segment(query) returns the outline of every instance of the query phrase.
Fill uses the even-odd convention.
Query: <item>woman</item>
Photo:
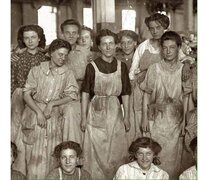
[[[125,131],[129,131],[130,127],[129,119],[129,104],[130,84],[126,64],[114,58],[117,40],[117,35],[107,29],[102,29],[96,39],[98,47],[101,52],[101,56],[86,66],[86,72],[82,92],[82,118],[81,127],[82,131],[85,131],[85,136],[83,148],[84,152],[84,163],[83,167],[91,174],[92,178],[113,178],[118,166],[124,163],[127,156],[127,148],[128,146]],[[123,116],[121,106],[118,98],[120,95],[122,99],[124,112],[124,118]],[[92,98],[90,103],[88,98]]]
[[[164,171],[157,166],[161,164],[159,160],[158,155],[162,149],[160,145],[155,141],[154,140],[147,137],[137,138],[130,146],[128,150],[130,154],[133,161],[127,164],[120,166],[113,180],[118,179],[161,179],[165,180],[169,179],[169,177],[168,173]]]
[[[18,40],[18,45],[22,52],[17,54],[17,53],[12,54],[11,69],[11,91],[12,95],[11,106],[11,141],[15,141],[18,130],[20,123],[21,116],[24,108],[25,102],[24,104],[23,97],[22,88],[23,88],[27,78],[29,72],[32,67],[40,65],[40,63],[46,61],[47,59],[45,55],[42,51],[44,49],[45,45],[45,37],[43,29],[40,26],[36,25],[27,25],[19,28],[17,42]],[[14,61],[14,56],[19,58],[15,59]]]
[[[148,67],[153,64],[157,62],[161,61],[161,54],[160,39],[163,34],[168,28],[170,23],[169,18],[165,15],[159,13],[155,13],[150,16],[145,18],[145,23],[147,26],[152,36],[152,38],[146,40],[139,45],[134,54],[133,60],[132,61],[132,65],[130,69],[129,77],[132,82],[134,88],[132,92],[134,92],[134,107],[136,115],[139,120],[139,126],[141,126],[142,106],[143,91],[139,88],[140,83],[144,80]],[[188,78],[189,67],[187,63],[184,67],[183,78]],[[185,57],[185,56],[180,49],[179,55],[179,59],[183,61],[187,59],[191,59],[192,60],[193,59],[189,57]]]
[[[128,30],[123,30],[118,33],[120,43],[121,51],[117,52],[116,57],[117,59],[122,61],[122,62],[126,63],[128,70],[131,68],[132,60],[135,50],[137,46],[138,36],[134,31]],[[136,92],[135,90],[134,92],[132,87],[132,92],[130,96],[130,105],[129,109],[130,111],[129,118],[131,126],[131,127],[128,133],[127,132],[127,136],[129,143],[129,144],[138,137],[141,136],[141,132],[139,126],[139,117],[135,110],[136,104],[135,105],[136,99],[134,99],[136,96]]]
[[[27,173],[27,177],[30,179],[37,178],[41,179],[44,178],[55,164],[53,158],[50,156],[55,146],[62,141],[62,124],[63,114],[60,113],[61,106],[78,99],[78,93],[79,91],[77,83],[72,72],[65,66],[65,61],[71,48],[70,44],[64,40],[56,39],[49,45],[49,51],[50,61],[41,63],[40,65],[32,68],[29,73],[27,81],[23,90],[26,104],[22,117],[22,123],[21,132],[17,138],[17,142],[25,147],[25,157]]]
[[[79,180],[84,179],[91,179],[89,173],[83,169],[77,167],[78,164],[82,154],[82,150],[79,144],[75,142],[71,141],[65,141],[56,146],[54,150],[54,156],[57,160],[59,162],[59,166],[58,167],[54,169],[48,174],[47,179],[55,180],[74,179]]]
[[[121,30],[118,35],[120,43],[121,51],[116,54],[116,58],[126,63],[128,70],[131,68],[132,60],[135,50],[137,46],[138,36],[134,31],[128,30]]]
[[[93,45],[94,33],[90,28],[83,25],[81,28],[79,40],[78,38],[78,43],[82,48],[83,46],[83,52],[85,52],[87,58],[87,62],[90,62],[98,57],[98,53],[92,50],[93,49]]]
[[[47,60],[46,59],[45,54],[42,52],[45,47],[45,41],[46,41],[43,29],[40,26],[36,25],[27,25],[20,27],[18,31],[18,35],[17,40],[19,48],[22,49],[22,52],[17,54],[19,58],[15,61],[15,60],[11,62],[11,82],[12,94],[16,88],[22,88],[26,82],[27,76],[31,68],[38,65],[42,62]],[[13,57],[14,53],[12,56]]]
[[[144,91],[143,100],[143,104],[142,127],[143,132],[150,132],[153,139],[156,139],[163,148],[162,152],[160,154],[160,158],[162,162],[161,167],[166,169],[170,176],[170,179],[177,179],[180,171],[183,148],[183,135],[185,126],[186,118],[186,113],[188,108],[189,96],[184,90],[182,82],[182,70],[183,64],[178,60],[178,56],[182,41],[180,37],[176,32],[172,31],[168,31],[163,34],[161,38],[160,44],[162,49],[163,60],[150,66],[147,72],[145,80],[140,84],[140,88]]]
[[[198,179],[197,174],[197,137],[198,136],[194,137],[191,141],[189,145],[189,147],[191,151],[191,155],[193,156],[194,162],[195,164],[189,168],[187,169],[183,172],[182,173],[179,177],[179,180],[186,180],[186,179],[190,180],[194,180]]]

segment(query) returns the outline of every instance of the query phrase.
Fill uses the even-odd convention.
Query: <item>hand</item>
[[[184,63],[194,64],[195,62],[195,58],[194,58],[190,56],[184,56],[186,57],[182,58],[181,62]]]
[[[80,125],[81,131],[84,132],[85,132],[86,126],[86,118],[82,118]]]
[[[130,122],[129,120],[125,120],[124,118],[124,122],[125,130],[127,133],[130,129],[130,125],[131,127]]]
[[[150,130],[149,121],[147,120],[143,120],[142,123],[141,127],[143,132],[146,132],[144,133],[149,132],[150,132]]]
[[[53,107],[53,103],[51,102],[49,102],[46,106],[44,110],[44,115],[46,119],[49,119],[51,116],[52,109]]]
[[[18,54],[14,53],[12,53],[11,58],[12,63],[13,62],[17,62],[20,58],[19,58]]]
[[[37,125],[41,127],[42,128],[46,128],[47,123],[46,120],[46,119],[42,111],[39,111],[37,114]]]
[[[191,68],[190,70],[191,65],[188,63],[184,63],[184,65],[182,69],[182,81],[184,81],[184,82],[188,80],[190,78],[191,72]]]

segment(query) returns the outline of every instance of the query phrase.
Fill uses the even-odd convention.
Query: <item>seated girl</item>
[[[49,173],[47,177],[48,180],[51,179],[58,179],[62,180],[67,179],[78,179],[76,180],[85,179],[91,179],[90,176],[90,174],[85,170],[78,167],[77,167],[82,151],[80,146],[78,143],[71,141],[65,141],[56,146],[54,150],[54,155],[57,159],[59,163],[59,167],[56,168]]]
[[[160,145],[157,142],[150,138],[146,137],[142,137],[135,140],[130,146],[128,151],[134,161],[131,162],[127,164],[120,166],[114,178],[114,180],[119,179],[157,179],[162,179],[164,180],[169,179],[169,177],[168,173],[158,167],[157,165],[161,164],[157,156],[161,150],[162,149]]]

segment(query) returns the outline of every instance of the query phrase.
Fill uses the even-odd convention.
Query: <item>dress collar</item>
[[[40,65],[41,68],[43,72],[47,75],[49,75],[49,74],[51,71],[49,64],[49,61],[45,62],[42,62]],[[61,75],[62,74],[64,74],[68,69],[66,65],[63,65],[63,66],[56,68],[56,72]]]
[[[129,162],[129,166],[137,169],[142,172],[143,172],[143,171],[137,162],[138,161],[134,161],[130,163]],[[146,172],[154,172],[152,171],[156,172],[159,172],[160,170],[160,168],[159,168],[152,163],[150,169]]]

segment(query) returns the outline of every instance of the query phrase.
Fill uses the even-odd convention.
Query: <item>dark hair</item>
[[[13,154],[14,160],[16,159],[18,155],[18,151],[17,147],[15,143],[11,142],[12,156]]]
[[[45,48],[46,43],[45,45],[45,43],[46,41],[44,32],[42,28],[38,25],[33,24],[31,25],[26,25],[19,28],[17,37],[18,45],[20,49],[25,48],[26,46],[23,40],[24,40],[24,35],[23,37],[24,32],[31,31],[33,31],[37,33],[40,40],[38,46],[38,47],[43,48]]]
[[[197,137],[196,137],[192,139],[189,146],[193,153],[194,153],[197,147]]]
[[[81,25],[81,31],[84,30],[86,30],[90,32],[91,39],[93,39],[94,35],[94,33],[92,29],[88,27],[83,25],[82,27]]]
[[[76,151],[77,155],[77,157],[80,157],[82,153],[82,148],[81,150],[80,144],[77,143],[72,141],[67,141],[63,142],[56,146],[54,150],[53,156],[58,159],[60,158],[61,152],[62,150],[69,149],[74,149],[72,150]]]
[[[64,31],[64,27],[68,25],[76,25],[78,28],[78,33],[80,33],[81,26],[79,22],[77,20],[73,19],[69,19],[65,20],[60,26],[62,34]]]
[[[53,40],[49,47],[48,52],[50,56],[51,54],[51,53],[58,49],[62,48],[66,48],[70,51],[71,51],[71,47],[70,43],[64,40],[60,39],[57,39]]]
[[[168,16],[158,13],[155,13],[150,16],[145,18],[145,23],[149,29],[149,23],[153,21],[155,21],[159,22],[164,29],[167,29],[169,26],[170,22]]]
[[[161,38],[160,43],[162,47],[164,42],[164,41],[169,40],[171,40],[176,42],[177,46],[181,47],[182,43],[182,41],[180,35],[174,31],[168,31],[164,33]]]
[[[96,43],[99,47],[101,40],[101,38],[105,36],[112,36],[114,39],[116,45],[118,42],[118,38],[117,34],[113,32],[108,29],[102,29],[102,31],[101,29],[96,37]]]
[[[130,154],[130,158],[134,160],[137,158],[135,157],[137,152],[139,148],[149,148],[154,152],[155,158],[154,156],[153,162],[156,166],[157,165],[161,164],[158,158],[159,157],[155,157],[161,152],[162,149],[159,143],[150,138],[146,137],[140,137],[142,138],[137,138],[136,140],[132,142],[128,150],[129,154]]]
[[[124,36],[130,37],[134,40],[133,41],[137,42],[138,41],[138,37],[137,33],[133,32],[135,31],[129,30],[121,30],[118,34],[119,41],[121,41],[121,38]]]

